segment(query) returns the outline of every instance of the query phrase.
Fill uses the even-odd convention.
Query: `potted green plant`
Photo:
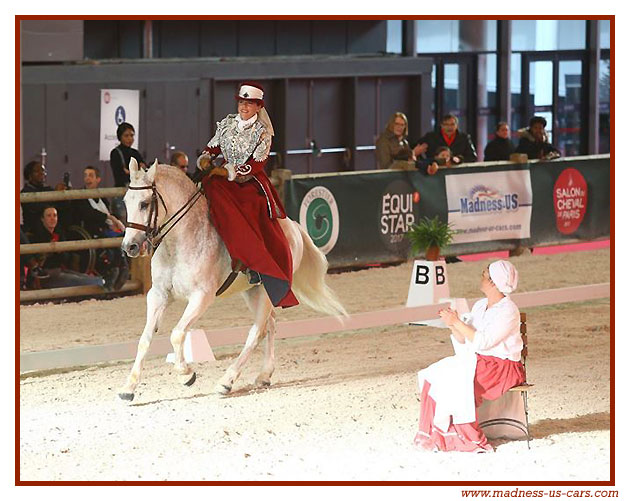
[[[411,226],[406,235],[411,244],[411,252],[415,255],[424,250],[427,261],[435,261],[439,258],[440,251],[452,242],[455,232],[449,223],[442,222],[437,215],[431,219],[427,217],[422,218],[418,223]]]

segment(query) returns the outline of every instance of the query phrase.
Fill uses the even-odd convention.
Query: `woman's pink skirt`
[[[451,423],[446,431],[441,430],[434,425],[435,401],[429,395],[430,383],[425,380],[421,393],[419,429],[414,440],[415,445],[431,450],[470,452],[480,452],[493,450],[479,426],[477,418],[473,423],[457,424]],[[477,409],[484,400],[495,400],[505,393],[512,387],[520,384],[525,381],[525,372],[521,362],[518,362],[477,354],[477,363],[474,382],[475,404]]]

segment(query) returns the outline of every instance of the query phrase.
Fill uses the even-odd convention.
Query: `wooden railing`
[[[20,255],[74,251],[121,247],[122,237],[110,238],[77,240],[58,242],[26,244],[20,244]],[[123,197],[127,189],[123,187],[115,188],[81,189],[74,190],[25,193],[20,194],[20,203],[49,202],[94,198]],[[20,291],[20,301],[25,302],[83,296],[97,296],[109,293],[99,286],[76,286],[59,288]],[[136,291],[140,293],[146,293],[151,287],[150,264],[150,256],[131,259],[130,278],[118,292],[125,292]]]

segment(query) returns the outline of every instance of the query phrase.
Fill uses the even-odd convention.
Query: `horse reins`
[[[148,225],[146,225],[130,222],[125,223],[127,227],[145,232],[147,240],[155,252],[162,241],[171,229],[183,218],[196,202],[203,194],[203,188],[199,188],[188,200],[185,204],[163,223],[159,226],[157,225],[158,211],[158,199],[162,204],[167,214],[169,212],[161,195],[153,182],[151,186],[142,186],[138,187],[128,186],[129,190],[142,190],[151,189],[152,193],[149,211]],[[170,224],[166,231],[162,235],[162,231]],[[173,223],[172,221],[177,218]]]

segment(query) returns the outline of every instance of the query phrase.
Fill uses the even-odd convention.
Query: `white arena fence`
[[[353,314],[342,322],[335,317],[327,317],[277,323],[277,338],[287,338],[319,335],[342,331],[398,324],[407,324],[411,322],[434,319],[438,317],[438,310],[446,305],[442,303],[413,307],[406,307]],[[67,349],[20,353],[20,373],[93,365],[99,363],[134,359],[137,351],[137,341],[133,342],[78,347]],[[521,309],[561,303],[587,301],[611,297],[611,283],[597,284],[520,293],[510,296]],[[214,330],[205,333],[212,347],[240,344],[244,342],[250,326]],[[172,351],[169,336],[161,336],[153,339],[148,356],[163,356]],[[478,298],[469,300],[469,304],[473,304]]]

